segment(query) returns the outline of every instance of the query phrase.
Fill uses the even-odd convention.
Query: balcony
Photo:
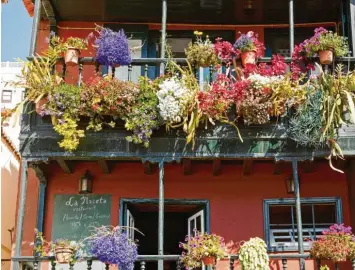
[[[167,132],[163,127],[155,131],[151,139],[150,147],[146,148],[126,141],[125,137],[132,134],[124,128],[124,122],[118,121],[115,128],[106,128],[99,132],[86,131],[86,136],[82,139],[78,148],[75,152],[71,153],[66,152],[58,146],[59,135],[54,131],[49,117],[41,117],[34,112],[32,107],[27,105],[27,113],[23,114],[22,130],[20,138],[22,156],[28,158],[37,158],[46,157],[53,158],[64,157],[73,158],[83,156],[91,158],[107,158],[111,157],[136,158],[158,158],[165,156],[178,160],[185,157],[196,158],[259,158],[282,159],[286,157],[299,157],[303,159],[311,159],[328,155],[329,150],[326,145],[317,149],[299,147],[288,136],[287,131],[292,111],[283,117],[271,119],[270,123],[263,125],[244,125],[240,120],[237,124],[244,142],[237,140],[235,129],[229,125],[221,124],[211,125],[206,129],[202,125],[198,128],[194,150],[190,145],[186,145],[186,137],[181,129],[174,129]],[[126,80],[130,81],[134,79],[133,70],[138,68],[138,75],[155,78],[157,72],[161,63],[165,63],[167,59],[149,58],[133,59],[132,64],[127,67],[119,67],[126,70]],[[81,85],[85,76],[95,72],[107,72],[90,57],[81,58],[77,67],[71,67],[71,74],[77,75],[76,84]],[[355,155],[355,127],[351,125],[340,127],[338,142],[345,156]],[[336,60],[351,68],[355,61],[354,57],[344,57]],[[210,68],[203,68],[204,75],[208,74],[208,79],[211,83],[215,77],[215,71]],[[57,69],[62,71],[63,80],[67,77],[67,66],[60,60]],[[186,65],[186,59],[180,58],[174,60],[181,65]],[[260,62],[270,63],[271,58],[260,58]],[[195,74],[199,79],[202,69],[194,69]],[[83,117],[80,125],[84,128],[87,124],[87,120]],[[115,76],[115,68],[109,71],[108,76]],[[325,66],[328,73],[334,66]],[[286,58],[284,62],[290,62],[291,58]],[[155,72],[150,72],[153,67]],[[227,69],[222,68],[222,73]]]
[[[319,270],[324,263],[319,260],[313,260],[309,255],[293,254],[269,254],[270,262],[270,266],[274,269],[281,269],[285,270],[290,269],[296,269],[298,263],[305,264],[307,269],[315,269]],[[143,270],[147,269],[147,263],[156,263],[160,261],[164,262],[164,264],[168,267],[163,269],[175,269],[177,270],[184,269],[179,260],[180,255],[138,255],[137,261],[135,269]],[[44,257],[38,258],[30,256],[24,256],[20,257],[13,257],[12,262],[19,262],[22,266],[22,270],[34,270],[41,269],[40,263],[47,263],[51,265],[51,270],[56,269],[57,264],[54,257]],[[239,269],[238,264],[238,255],[232,255],[219,261],[216,266],[223,265],[225,269]],[[88,257],[83,260],[81,269],[84,269],[85,265],[87,270],[96,269],[92,264],[98,260],[94,258]],[[330,263],[327,265],[332,266],[333,264],[336,270],[341,269],[339,263]],[[355,259],[351,261],[352,267],[351,269],[355,270]],[[69,265],[69,269],[75,269],[75,265]],[[110,265],[106,264],[105,270],[110,269]],[[175,263],[176,267],[171,266]],[[341,263],[342,267],[345,263]],[[214,265],[213,269],[217,269]]]

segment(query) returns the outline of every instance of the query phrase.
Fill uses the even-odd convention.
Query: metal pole
[[[32,31],[30,45],[29,56],[33,56],[35,53],[36,43],[37,39],[38,27],[40,18],[41,8],[41,0],[35,0],[34,14],[32,26]]]
[[[299,184],[298,171],[298,163],[296,159],[293,159],[292,162],[293,175],[295,191],[295,196],[296,218],[297,222],[298,242],[298,249],[300,254],[304,254],[303,240],[302,221],[301,211],[300,192]],[[300,259],[300,269],[304,269],[304,259]]]
[[[159,164],[159,206],[158,235],[158,255],[164,255],[164,161],[160,161]],[[163,270],[164,266],[164,261],[159,259],[158,264],[158,270]]]
[[[21,163],[21,169],[20,188],[17,218],[16,236],[15,247],[15,257],[17,257],[21,256],[22,239],[23,233],[23,228],[25,211],[25,207],[28,175],[27,176],[28,166],[27,162],[24,158]],[[13,268],[18,270],[19,268],[19,263],[14,261]]]
[[[350,28],[352,44],[352,54],[355,58],[355,0],[350,0]]]
[[[165,58],[166,40],[166,31],[167,13],[167,0],[162,0],[162,20],[161,39],[161,54],[160,56],[162,59]],[[164,63],[161,63],[160,70],[160,75],[163,75],[164,73],[165,66]]]
[[[292,55],[294,47],[294,2],[293,0],[289,0],[289,26],[290,44],[290,54]]]
[[[39,183],[39,190],[38,199],[37,224],[37,229],[41,232],[43,232],[44,214],[45,199],[46,187],[46,183]]]

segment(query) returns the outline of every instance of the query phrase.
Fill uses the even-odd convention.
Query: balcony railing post
[[[234,258],[229,258],[229,266],[230,270],[234,270]]]
[[[145,270],[145,261],[141,261],[140,264],[140,270]]]
[[[162,59],[165,58],[166,40],[166,31],[167,13],[167,0],[162,0],[162,20],[161,39],[161,54],[160,56]],[[165,67],[164,63],[161,63],[160,68],[160,75],[163,75],[164,73]]]
[[[158,255],[164,255],[164,160],[159,161],[159,206],[158,235]],[[163,260],[159,260],[158,263],[158,270],[163,270],[164,262]]]
[[[53,258],[51,261],[51,270],[55,270],[56,268],[56,262]]]
[[[292,55],[293,50],[294,46],[294,4],[293,0],[289,0],[289,30],[290,40],[289,38],[290,44],[290,54]]]
[[[296,200],[295,198],[296,210],[297,229],[298,239],[298,249],[300,254],[304,254],[303,240],[302,221],[301,211],[300,192],[299,186],[298,171],[298,161],[295,159],[293,159],[292,162],[293,175],[295,190],[295,194]],[[305,263],[304,259],[300,259],[300,269],[303,270],[304,268],[304,263]]]
[[[283,270],[287,270],[287,260],[288,259],[284,258],[282,260],[282,268]]]

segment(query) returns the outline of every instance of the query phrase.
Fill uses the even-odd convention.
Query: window
[[[295,199],[275,199],[271,200],[264,200],[264,227],[266,240],[269,250],[276,251],[298,250],[298,244],[297,221],[296,215]],[[301,200],[302,229],[305,249],[309,249],[310,245],[307,240],[314,240],[320,236],[323,230],[329,228],[333,223],[342,223],[341,198],[306,198]]]
[[[21,101],[23,101],[24,100],[26,95],[26,91],[24,90],[22,90],[21,95]]]
[[[1,99],[2,103],[11,103],[12,101],[12,91],[10,90],[3,90],[2,93],[2,97]]]

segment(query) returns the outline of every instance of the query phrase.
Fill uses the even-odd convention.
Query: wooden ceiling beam
[[[250,175],[252,173],[253,161],[254,160],[249,159],[245,159],[243,162],[243,176],[248,175]]]
[[[191,175],[192,173],[191,159],[183,159],[182,164],[183,162],[183,169],[184,175]]]
[[[70,164],[70,162],[63,159],[57,159],[57,162],[58,164],[64,172],[64,173],[68,174],[72,174],[73,172],[72,164]]]
[[[220,174],[221,172],[221,161],[220,159],[217,159],[213,160],[213,175],[216,176]]]
[[[98,164],[101,169],[102,173],[105,174],[109,174],[111,173],[111,169],[109,165],[107,160],[98,160]]]

